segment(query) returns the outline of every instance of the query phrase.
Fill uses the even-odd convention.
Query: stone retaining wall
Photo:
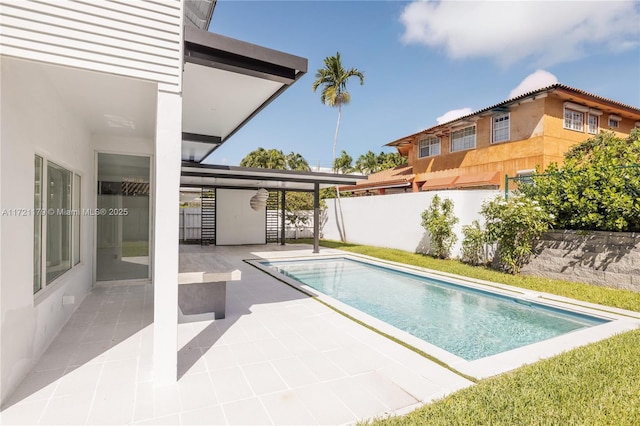
[[[640,292],[640,233],[603,232],[599,231],[590,232],[585,234],[574,231],[555,231],[545,233],[534,247],[534,254],[529,263],[522,268],[522,274],[532,275],[550,278],[584,282],[609,287],[626,289]]]

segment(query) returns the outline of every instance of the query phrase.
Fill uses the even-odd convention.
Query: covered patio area
[[[245,263],[244,259],[312,254],[313,246],[292,244],[248,246],[180,246],[180,259],[203,255],[226,262],[241,271],[242,280],[228,282],[226,317],[222,319],[178,324],[178,382],[162,386],[152,381],[154,296],[152,285],[94,287],[36,365],[2,409],[2,424],[348,424],[364,419],[409,411],[419,405],[470,385],[469,381],[339,314],[321,303]],[[337,251],[323,248],[320,252],[328,254]]]

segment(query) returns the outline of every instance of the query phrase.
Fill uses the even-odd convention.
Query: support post
[[[158,90],[156,124],[155,155],[155,182],[153,194],[155,201],[153,217],[153,276],[154,298],[153,353],[153,371],[154,381],[158,384],[168,384],[177,382],[177,333],[178,323],[179,215],[179,192],[181,165],[182,100],[179,94]]]
[[[315,182],[314,185],[314,240],[313,253],[319,253],[319,220],[320,200],[319,187],[319,183]]]
[[[285,233],[285,226],[286,198],[286,194],[285,190],[282,190],[281,193],[282,197],[281,214],[281,245],[285,245],[286,234]]]
[[[509,182],[509,178],[508,174],[505,174],[505,200],[508,200]]]

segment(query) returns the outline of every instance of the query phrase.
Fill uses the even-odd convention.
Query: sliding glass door
[[[98,157],[96,245],[96,281],[132,280],[149,278],[150,240],[150,157],[99,153]]]

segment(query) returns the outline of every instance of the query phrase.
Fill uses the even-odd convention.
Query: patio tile
[[[211,379],[207,372],[189,375],[182,377],[178,383],[178,387],[182,412],[217,404],[217,401]]]
[[[198,347],[185,347],[178,351],[178,377],[182,377],[184,375],[194,374],[206,372],[207,368],[206,362],[203,356],[202,349]]]
[[[296,396],[291,390],[285,391],[263,396],[260,398],[273,422],[277,425],[310,425],[317,424],[317,422],[301,401]]]
[[[143,383],[137,383],[136,387],[135,398],[136,403],[135,403],[133,419],[134,422],[149,420],[155,418],[154,387],[151,382],[147,382]]]
[[[153,387],[154,403],[154,413],[155,417],[161,417],[173,414],[178,414],[181,410],[178,384],[170,384],[172,385],[155,386]]]
[[[19,404],[15,404],[3,410],[0,414],[1,425],[27,425],[32,426],[37,424],[45,409],[49,401],[48,399],[42,399],[38,400],[22,400]]]
[[[260,362],[266,360],[266,356],[262,352],[259,347],[253,342],[244,342],[240,343],[230,344],[229,347],[234,355],[236,362],[240,365],[253,363]]]
[[[219,404],[214,406],[209,406],[190,411],[182,412],[180,415],[181,424],[186,425],[226,425],[227,423],[222,407]]]
[[[253,391],[257,395],[261,395],[275,392],[287,389],[287,385],[285,383],[270,363],[266,362],[259,363],[241,366],[241,369]]]
[[[233,367],[228,369],[212,371],[209,373],[213,384],[217,399],[222,403],[245,399],[253,396],[253,392],[245,378],[243,373],[239,367]]]
[[[80,393],[73,394],[55,398],[51,398],[40,420],[40,424],[53,425],[81,425],[86,424],[88,416],[94,396],[93,392],[89,393],[80,392]]]
[[[228,425],[269,425],[274,424],[268,414],[264,407],[258,398],[250,398],[224,404],[222,406]]]
[[[58,380],[64,376],[66,369],[52,369],[54,370],[37,371],[33,371],[28,374],[25,379],[18,387],[5,403],[6,406],[12,405],[26,399],[31,401],[35,400],[48,399],[53,395],[58,385]]]
[[[329,387],[326,383],[319,383],[313,385],[300,388],[294,390],[294,394],[304,405],[318,423],[322,425],[337,425],[341,424],[352,423],[356,421],[356,417],[345,405]]]
[[[106,390],[98,388],[89,415],[87,423],[91,425],[107,425],[126,424],[130,423],[133,417],[135,398],[135,391],[133,385],[127,386],[119,386]]]
[[[410,369],[396,363],[391,363],[376,372],[379,374],[396,383],[401,383],[404,390],[415,398],[423,402],[428,402],[433,398],[433,394],[441,389],[441,386]]]
[[[211,371],[230,368],[238,365],[237,364],[234,354],[228,345],[222,345],[220,346],[213,346],[204,352],[203,357],[206,363],[208,370]]]
[[[76,368],[68,369],[62,377],[58,381],[58,385],[55,390],[54,396],[58,397],[81,392],[89,393],[93,393],[97,386],[103,368],[102,364],[87,364]]]
[[[346,376],[345,372],[335,364],[324,354],[315,353],[300,358],[303,363],[322,381],[326,381],[341,378]]]
[[[290,388],[294,388],[318,382],[317,376],[297,357],[293,357],[291,358],[286,358],[273,360],[271,363],[275,368],[279,375],[283,378],[285,382]]]
[[[113,361],[120,360],[133,359],[138,358],[141,341],[141,336],[134,334],[129,337],[120,341],[116,340],[113,345],[108,351],[106,355],[106,361]]]
[[[161,425],[174,426],[180,424],[180,414],[174,414],[172,415],[162,416],[151,419],[144,421],[134,423],[140,425]]]
[[[138,359],[127,359],[124,360],[105,362],[103,368],[102,374],[98,383],[98,387],[108,388],[129,385],[135,383],[138,364]]]
[[[347,407],[350,411],[354,413],[359,420],[369,418],[376,416],[382,415],[388,412],[388,408],[379,400],[366,390],[367,389],[357,385],[349,378],[345,378],[327,383],[329,387]]]
[[[394,410],[409,406],[418,403],[419,401],[387,378],[376,373],[376,372],[365,374],[355,378],[354,384],[364,389],[386,405],[389,410]]]
[[[259,346],[261,350],[267,359],[274,360],[293,357],[293,353],[277,338],[270,338],[262,340],[256,340],[255,344]]]
[[[83,342],[78,345],[72,358],[68,365],[71,366],[78,366],[90,363],[101,363],[106,360],[107,352],[112,342],[109,340],[101,340],[99,341]]]

